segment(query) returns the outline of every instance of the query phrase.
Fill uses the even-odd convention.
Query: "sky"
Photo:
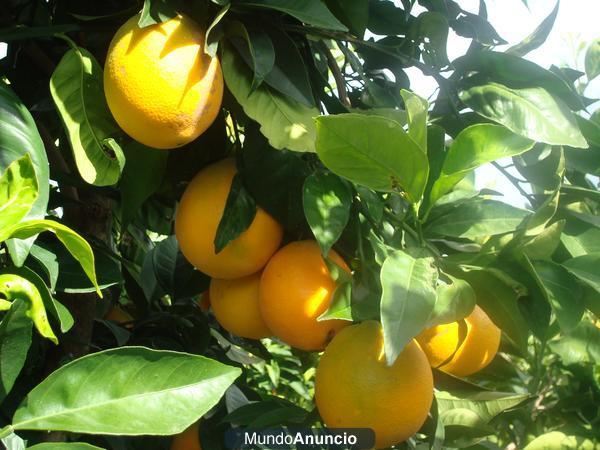
[[[577,52],[578,47],[584,47],[594,39],[600,37],[600,0],[562,0],[555,26],[544,45],[527,55],[526,58],[546,68],[553,64],[558,65],[568,65],[583,71],[585,50]],[[503,38],[509,42],[508,46],[498,47],[500,51],[519,42],[533,31],[537,26],[551,11],[555,4],[555,0],[528,0],[529,9],[521,0],[486,0],[489,20]],[[476,188],[487,187],[503,193],[505,202],[523,207],[524,201],[516,189],[490,164],[479,169],[476,173]],[[411,80],[411,90],[428,99],[437,86],[432,78],[423,76],[417,69],[411,68],[407,72]],[[451,31],[448,41],[448,54],[450,61],[464,54],[469,44],[469,40],[459,37]],[[585,94],[589,97],[596,98],[600,97],[600,76],[588,86]],[[477,13],[480,0],[457,0],[461,7],[470,12]],[[5,55],[6,47],[5,43],[0,43],[0,59]],[[417,14],[423,9],[417,5],[413,13]],[[590,110],[594,110],[600,106],[597,102]],[[393,0],[400,6],[400,0]]]

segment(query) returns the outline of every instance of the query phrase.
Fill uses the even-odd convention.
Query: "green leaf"
[[[218,47],[219,42],[223,35],[223,31],[220,23],[225,16],[228,12],[230,8],[231,4],[227,3],[222,7],[218,13],[214,18],[208,27],[206,32],[204,46],[204,51],[209,57],[213,58],[217,55]]]
[[[313,118],[319,115],[319,111],[313,107],[308,107],[286,96],[283,96],[264,84],[252,90],[252,77],[247,65],[226,45],[223,50],[222,65],[224,76],[227,86],[249,117],[261,124],[261,131],[267,138],[272,146],[278,149],[287,149],[297,151],[314,151],[315,129]]]
[[[507,233],[515,230],[531,212],[495,200],[477,200],[460,204],[452,209],[448,213],[436,218],[427,224],[426,231],[430,234],[461,238],[473,239],[488,236]]]
[[[303,188],[303,210],[309,225],[321,248],[322,254],[327,255],[332,246],[340,237],[348,221],[352,202],[352,194],[346,182],[330,172],[316,172],[306,178]]]
[[[0,402],[2,402],[6,396],[11,390],[25,363],[28,351],[31,344],[32,334],[32,322],[28,314],[29,306],[26,300],[21,298],[17,298],[12,303],[11,307],[5,315],[0,323]]]
[[[439,412],[442,417],[453,410],[467,410],[477,415],[480,420],[479,425],[483,425],[487,424],[495,417],[506,410],[514,408],[521,404],[531,397],[527,394],[517,394],[501,392],[485,391],[477,391],[456,391],[452,392],[440,391],[436,392],[435,397],[438,403]]]
[[[60,303],[54,299],[49,289],[42,278],[35,272],[27,267],[11,267],[8,272],[22,277],[35,286],[42,300],[46,312],[53,317],[59,322],[61,331],[62,333],[66,333],[72,326],[74,322],[73,318],[69,311]]]
[[[103,450],[102,448],[90,444],[84,443],[74,443],[58,442],[56,443],[44,443],[35,445],[31,447],[27,447],[27,450]]]
[[[144,4],[138,22],[138,26],[142,28],[169,20],[177,15],[177,9],[173,6],[180,6],[172,0],[144,0]]]
[[[588,81],[590,81],[597,77],[600,73],[600,39],[597,39],[591,42],[586,52],[585,59],[585,69]]]
[[[556,4],[551,12],[538,26],[533,32],[517,44],[509,48],[506,52],[519,56],[523,56],[543,45],[553,28],[559,9],[560,1],[557,0]]]
[[[566,221],[564,220],[560,220],[548,226],[540,233],[527,242],[522,246],[522,250],[531,260],[549,260],[560,244],[561,235]]]
[[[240,374],[241,370],[201,356],[169,351],[159,351],[141,347],[122,347],[92,354],[76,360],[56,370],[28,394],[14,414],[12,426],[15,430],[59,430],[79,433],[133,435],[169,435],[181,432],[197,420],[217,403],[227,389]]]
[[[276,10],[287,14],[306,24],[321,28],[340,31],[347,31],[347,28],[340,22],[333,15],[321,1],[307,0],[245,0],[242,4],[246,7],[250,7],[270,9]]]
[[[12,162],[0,176],[0,229],[5,229],[16,224],[24,218],[31,209],[38,196],[38,188],[37,181],[33,165],[29,154],[25,154],[24,156]]]
[[[369,0],[324,0],[330,10],[344,25],[348,27],[353,34],[358,37],[363,37],[368,22],[369,14]]]
[[[30,257],[27,261],[28,266],[34,265],[34,269],[41,273],[45,274],[50,289],[54,291],[59,274],[59,264],[57,260],[56,254],[39,245],[34,244],[31,248]]]
[[[479,304],[486,312],[497,326],[501,328],[509,338],[523,353],[527,355],[527,344],[529,333],[529,326],[522,314],[519,305],[519,298],[526,294],[524,288],[515,283],[509,284],[507,279],[499,271],[481,270],[475,270],[463,271],[461,277],[466,279],[474,290]]]
[[[427,328],[440,324],[444,324],[457,321],[469,315],[473,310],[476,304],[475,292],[467,281],[445,274],[450,282],[446,283],[440,277],[436,291],[436,299],[434,307],[427,323]]]
[[[600,293],[600,253],[593,254],[583,255],[567,260],[561,264],[573,275],[586,284],[591,287],[599,293]]]
[[[578,325],[582,318],[585,310],[585,304],[580,286],[564,267],[550,261],[533,261],[532,266],[535,271],[534,275],[537,279],[541,289],[552,308],[556,316],[561,329],[566,332],[570,331]]]
[[[119,185],[119,189],[121,196],[120,210],[122,226],[125,229],[139,211],[143,203],[160,187],[167,165],[168,152],[148,147],[135,141],[130,141],[124,148],[126,158],[126,162]]]
[[[466,128],[459,133],[446,153],[439,178],[434,182],[430,197],[431,206],[468,174],[482,165],[501,158],[518,155],[533,148],[534,142],[513,133],[505,127],[492,124],[477,124]]]
[[[392,253],[387,257],[382,266],[380,275],[382,288],[381,307],[381,321],[383,329],[384,345],[387,364],[391,366],[403,350],[406,344],[424,329],[434,307],[436,299],[435,285],[438,277],[438,271],[434,264],[434,259],[430,257],[414,258],[406,252],[398,250]]]
[[[328,309],[316,319],[320,321],[335,319],[353,321],[352,304],[352,280],[343,282],[338,281],[337,286],[332,296],[331,304]],[[340,272],[346,274],[345,270]]]
[[[537,437],[526,446],[525,446],[523,450],[595,450],[597,447],[593,441],[587,438],[579,436],[568,434],[558,431],[553,431]]]
[[[0,230],[0,242],[6,237],[11,237],[21,239],[26,239],[41,232],[46,231],[54,233],[72,255],[80,264],[88,277],[94,285],[99,295],[101,295],[97,282],[94,265],[94,255],[90,246],[80,235],[66,226],[57,222],[50,220],[33,220],[22,222],[9,230]]]
[[[403,98],[408,119],[408,134],[419,146],[424,153],[427,153],[427,121],[429,104],[426,100],[411,92],[403,89],[401,92],[402,99]]]
[[[223,214],[218,226],[214,241],[215,253],[222,251],[229,242],[237,238],[250,226],[254,219],[257,211],[256,205],[254,200],[244,187],[241,174],[236,173],[232,181],[231,187],[227,199]]]
[[[241,37],[245,43],[239,43],[233,38],[229,38],[244,58],[248,58],[247,62],[253,70],[252,90],[256,89],[263,81],[268,74],[274,69],[275,59],[275,49],[272,40],[264,30],[251,28],[249,30],[243,23],[236,21],[231,24],[228,30],[228,34]],[[297,54],[297,50],[294,45],[294,49]]]
[[[390,192],[404,190],[410,202],[417,203],[422,197],[428,177],[428,163],[427,156],[409,136],[398,122],[383,117],[354,114],[339,114],[317,117],[317,135],[316,148],[321,161],[333,172],[356,183],[378,191]]]
[[[449,26],[448,21],[445,15],[438,12],[427,11],[419,15],[411,28],[411,32],[415,37],[417,41],[421,41],[423,47],[422,58],[426,64],[436,68],[446,67],[449,63],[447,52],[447,43],[449,31]]]
[[[547,70],[535,63],[510,53],[505,53],[486,50],[470,52],[466,55],[457,59],[453,64],[459,73],[468,74],[472,72],[477,72],[487,80],[496,82],[511,88],[544,88],[551,94],[561,99],[573,110],[580,110],[585,106],[577,92],[570,83],[554,72]]]
[[[566,145],[578,148],[587,148],[588,145],[580,131],[574,115],[560,99],[554,97],[542,88],[512,89],[498,83],[489,83],[480,86],[476,86],[460,92],[460,97],[462,101],[480,115],[505,126],[515,133],[533,140],[553,145]]]
[[[3,298],[9,301],[14,301],[18,299],[23,300],[27,305],[26,315],[31,320],[38,331],[42,336],[52,341],[53,343],[58,344],[58,340],[50,325],[42,296],[35,284],[19,275],[9,272],[4,268],[0,273],[0,293]]]
[[[552,351],[559,355],[565,365],[582,364],[600,364],[600,328],[587,321],[582,321],[577,327],[567,334],[549,342],[549,346]]]
[[[572,218],[566,222],[565,229],[561,237],[561,241],[573,258],[576,257],[592,253],[600,253],[600,229],[577,219]]]
[[[91,53],[84,49],[77,47],[68,51],[59,62],[50,79],[50,90],[68,135],[74,155],[76,164],[81,176],[86,182],[99,186],[113,185],[117,182],[125,163],[125,158],[121,149],[113,138],[122,134],[109,110],[103,92],[103,79],[102,69]]]
[[[27,154],[31,157],[37,180],[38,196],[29,212],[24,218],[28,219],[40,219],[45,217],[49,195],[49,167],[45,148],[33,118],[25,106],[6,83],[0,82],[0,126],[0,172],[4,171],[11,163]],[[35,239],[34,237],[26,241],[11,240],[6,243],[15,265],[22,265]]]

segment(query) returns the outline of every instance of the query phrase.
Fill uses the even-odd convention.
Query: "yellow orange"
[[[329,308],[336,286],[323,259],[318,245],[314,240],[292,242],[280,249],[270,260],[263,272],[260,284],[260,308],[264,321],[273,334],[293,347],[305,350],[322,350],[340,329],[351,323],[343,320],[318,321],[317,318]],[[329,255],[334,262],[350,273],[349,268],[338,254],[332,250]]]
[[[327,347],[319,363],[316,373],[315,398],[318,410],[325,424],[330,427],[353,428],[370,428],[374,430],[376,438],[374,447],[383,448],[403,442],[419,430],[427,418],[433,399],[433,379],[431,369],[424,353],[414,341],[410,342],[392,365],[388,366],[385,360],[382,327],[377,321],[368,321],[342,329]]]
[[[214,242],[216,232],[224,211],[226,202],[236,170],[234,159],[225,159],[203,169],[189,184],[182,197],[175,220],[175,231],[182,253],[197,269],[214,278],[229,279],[243,277],[261,270],[280,245],[283,233],[281,226],[267,213],[259,207],[252,223],[240,236],[233,240],[219,253],[215,253]]]
[[[211,125],[220,110],[223,92],[223,82],[220,64],[217,58],[212,58],[204,53],[204,30],[190,18],[180,15],[165,22],[142,28],[138,27],[139,16],[132,17],[117,31],[110,44],[104,70],[104,89],[108,105],[119,126],[135,140],[151,147],[164,149],[179,147],[195,139]]]
[[[498,350],[501,337],[501,331],[490,319],[487,315],[479,306],[475,306],[473,312],[462,321],[439,325],[425,330],[416,338],[429,360],[432,367],[436,367],[445,372],[458,376],[466,376],[471,375],[486,367],[494,358]]]
[[[233,334],[243,337],[254,339],[260,339],[272,335],[262,318],[259,306],[259,285],[261,276],[261,272],[240,278],[230,280],[218,279],[211,279],[210,293],[212,312],[221,326]]]
[[[104,317],[104,319],[113,321],[122,324],[130,322],[135,319],[126,311],[119,306],[113,306]]]

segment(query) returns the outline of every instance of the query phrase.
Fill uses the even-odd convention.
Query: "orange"
[[[204,54],[204,30],[190,18],[181,15],[162,23],[142,28],[138,27],[139,16],[137,14],[124,24],[113,37],[107,55],[104,71],[104,90],[108,105],[116,121],[123,130],[135,140],[151,147],[164,149],[179,147],[195,139],[211,125],[220,110],[223,92],[223,81],[219,60]]]
[[[464,319],[464,322],[455,322],[435,326],[424,331],[416,338],[429,360],[432,366],[456,376],[466,376],[474,374],[487,366],[494,358],[498,350],[501,337],[501,331],[480,307],[476,305],[472,313]]]
[[[201,296],[197,301],[197,303],[202,311],[205,312],[209,311],[211,304],[209,293],[207,289]]]
[[[231,280],[217,279],[212,278],[210,286],[210,294],[212,311],[219,324],[229,332],[238,336],[254,339],[260,339],[272,335],[261,315],[259,305],[259,285],[261,277],[261,272],[249,276]]]
[[[202,450],[199,438],[199,423],[194,423],[184,431],[179,434],[174,436],[171,445],[170,450]]]
[[[269,215],[262,208],[258,207],[253,221],[247,230],[228,244],[221,252],[215,254],[214,241],[216,232],[222,216],[236,170],[234,159],[225,159],[209,166],[200,171],[189,184],[182,197],[175,220],[175,231],[182,253],[197,269],[213,278],[232,279],[246,276],[261,270],[280,245],[283,233],[281,226]]]
[[[271,258],[264,270],[260,284],[260,308],[264,321],[273,334],[291,346],[305,350],[322,350],[340,329],[351,323],[343,320],[316,321],[318,317],[328,309],[337,285],[331,277],[318,245],[314,240],[292,242],[281,249]],[[338,254],[332,250],[328,256],[349,273],[349,268]]]
[[[417,432],[425,422],[433,400],[433,377],[427,358],[414,340],[409,343],[391,366],[387,366],[384,351],[383,334],[381,325],[374,321],[368,321],[342,329],[327,347],[319,363],[316,373],[315,398],[318,410],[325,424],[329,427],[352,428],[372,428],[375,433],[375,447],[384,448],[404,441]]]
[[[135,319],[128,313],[128,312],[124,310],[118,305],[112,307],[105,316],[104,319],[113,321],[121,324],[131,322]]]

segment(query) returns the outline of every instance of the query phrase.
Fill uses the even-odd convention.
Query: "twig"
[[[344,106],[348,107],[352,106],[346,90],[345,80],[335,59],[331,51],[328,47],[323,41],[319,41],[319,47],[324,53],[326,57],[328,66],[332,73],[335,80],[338,96],[340,100]]]
[[[532,198],[520,185],[523,181],[517,178],[512,175],[502,166],[497,162],[493,160],[492,165],[504,175],[506,179],[508,179],[519,192],[523,196],[532,204]]]

